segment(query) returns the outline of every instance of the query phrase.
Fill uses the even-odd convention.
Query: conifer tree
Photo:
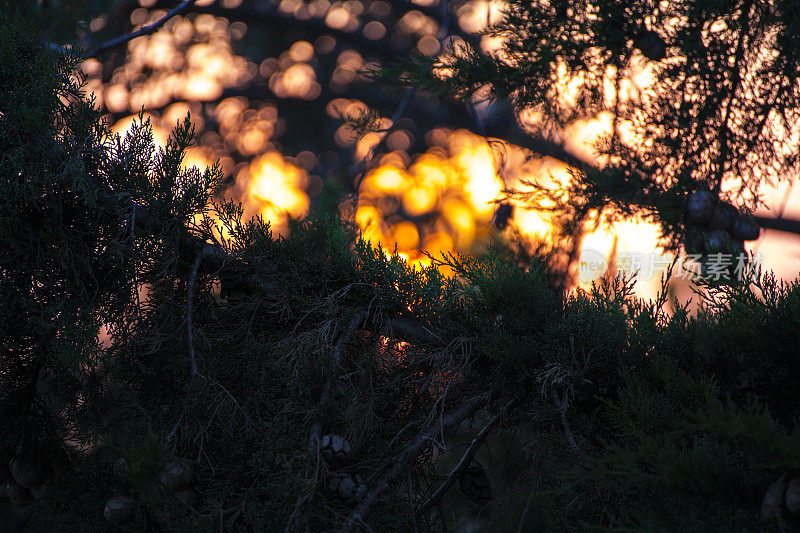
[[[220,168],[184,168],[183,157],[192,140],[191,120],[178,124],[165,148],[156,149],[148,123],[142,119],[125,137],[112,136],[81,89],[79,55],[41,43],[35,25],[9,9],[0,14],[0,290],[5,305],[0,313],[0,449],[7,496],[34,530],[290,530],[440,530],[471,525],[508,530],[618,529],[677,530],[770,530],[800,527],[800,387],[800,283],[780,283],[771,275],[752,268],[742,283],[707,288],[699,313],[666,310],[667,286],[654,302],[634,298],[631,279],[606,280],[589,291],[566,295],[552,287],[544,261],[521,270],[506,249],[495,245],[479,256],[448,254],[435,260],[454,274],[446,278],[435,268],[416,270],[361,239],[347,221],[312,217],[293,226],[289,237],[275,237],[262,219],[243,220],[241,205],[219,200]],[[534,5],[513,2],[504,26],[520,37],[520,63],[503,72],[500,59],[472,56],[458,60],[447,92],[463,96],[474,81],[494,84],[520,107],[544,95],[545,72],[561,56],[577,73],[608,64],[622,66],[637,49],[665,63],[678,52],[653,20],[716,20],[711,15],[734,14],[721,32],[748,51],[760,39],[774,39],[782,54],[756,69],[792,67],[793,12],[789,3],[710,6],[676,4],[669,16],[614,1],[605,12],[581,3],[543,12]],[[749,138],[762,150],[772,138],[763,132],[747,138],[724,117],[742,117],[741,92],[721,61],[706,61],[703,74],[724,80],[717,104],[692,100],[683,118],[706,130],[730,129],[705,146],[687,125],[677,147],[666,142],[670,129],[644,129],[653,141],[637,148],[612,137],[607,146],[612,163],[600,169],[578,166],[575,210],[590,205],[645,208],[671,230],[694,219],[687,201],[704,185],[715,195],[717,179],[680,159],[694,157],[724,178],[739,161],[720,146],[739,154]],[[442,86],[433,66],[420,57],[402,68],[431,90]],[[741,168],[794,163],[774,147],[758,163],[742,156]],[[796,82],[778,93],[778,115],[792,118]],[[695,51],[709,48],[702,31],[676,28]],[[601,35],[613,55],[591,50],[584,35]],[[592,97],[583,112],[596,114],[609,100]],[[587,96],[607,88],[587,74]],[[576,111],[551,109],[554,122]],[[672,167],[687,170],[677,178],[667,174]],[[677,67],[664,84],[684,76]],[[663,173],[640,177],[642,167]],[[619,111],[620,121],[639,117]],[[649,23],[635,27],[634,14]]]
[[[665,247],[703,254],[743,251],[742,241],[757,239],[760,226],[777,227],[774,221],[746,216],[760,203],[760,186],[789,181],[798,171],[798,114],[800,99],[797,3],[792,2],[712,1],[681,0],[671,1],[590,2],[567,0],[533,2],[511,0],[501,19],[482,32],[504,43],[498,51],[486,54],[476,46],[451,45],[445,54],[429,57],[418,55],[375,72],[376,77],[458,99],[470,106],[478,101],[509,102],[516,113],[534,111],[539,120],[522,126],[533,138],[514,139],[537,154],[555,157],[574,167],[575,175],[564,192],[543,188],[511,194],[536,206],[544,198],[563,205],[569,218],[580,222],[589,216],[616,219],[635,213],[660,223]],[[578,119],[599,119],[610,115],[610,131],[594,146],[603,168],[581,160],[561,145],[564,126]],[[642,87],[635,77],[652,76]]]

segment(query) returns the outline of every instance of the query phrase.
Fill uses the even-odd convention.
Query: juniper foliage
[[[472,438],[484,419],[499,417],[499,426],[477,457],[492,482],[491,518],[479,518],[499,529],[769,529],[798,520],[779,507],[770,523],[758,520],[762,498],[774,481],[799,476],[800,284],[779,284],[771,275],[753,271],[748,283],[712,288],[699,313],[665,312],[667,293],[648,303],[632,296],[632,280],[616,279],[567,297],[551,287],[543,262],[522,271],[500,244],[477,257],[456,254],[438,258],[454,275],[445,278],[436,268],[417,270],[366,242],[345,221],[312,218],[293,227],[289,237],[275,237],[261,219],[243,220],[241,206],[216,199],[221,172],[183,168],[183,154],[192,141],[190,121],[178,124],[166,149],[156,150],[146,121],[121,138],[111,135],[81,91],[76,55],[51,52],[24,21],[2,14],[0,30],[0,98],[1,255],[0,453],[8,482],[32,527],[43,530],[108,530],[102,511],[109,497],[127,495],[134,500],[132,511],[120,530],[319,530],[335,527],[433,531],[449,527],[453,515],[479,517],[480,509],[454,487],[439,501],[428,501],[464,452],[457,441]],[[177,457],[193,465],[192,499],[162,481],[166,465]],[[319,451],[320,434],[339,435],[349,442],[351,452],[339,461],[327,461]],[[330,490],[333,477],[365,481],[360,500]],[[33,459],[39,480],[24,487],[17,466],[21,457]]]

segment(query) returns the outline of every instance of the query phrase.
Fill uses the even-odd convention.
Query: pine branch
[[[418,90],[416,86],[407,89],[403,97],[397,106],[390,120],[391,124],[388,128],[381,132],[381,136],[378,142],[372,146],[368,153],[358,166],[358,172],[354,180],[355,198],[355,204],[358,203],[359,188],[362,181],[366,174],[368,166],[376,156],[380,152],[389,136],[396,127],[398,120],[403,116]],[[441,48],[444,40],[448,34],[450,27],[450,14],[449,12],[450,0],[442,0],[442,18],[440,22],[440,31],[437,38]]]
[[[120,217],[129,218],[136,221],[135,228],[132,224],[132,231],[142,235],[157,235],[164,229],[164,222],[155,216],[145,207],[134,201],[128,196],[115,194],[99,182],[92,174],[87,173],[83,176],[88,186],[96,191],[98,204],[103,208],[115,213]],[[200,268],[206,271],[222,271],[227,268],[235,266],[238,262],[221,247],[215,244],[209,244],[186,229],[180,237],[182,244],[200,251],[201,259]],[[281,290],[274,285],[265,283],[256,275],[245,276],[240,283],[242,287],[249,292],[256,292],[262,289],[272,292]],[[62,165],[65,155],[63,149],[58,146],[53,146],[51,150],[42,152],[54,166]],[[60,178],[64,186],[70,186],[63,174]]]
[[[203,256],[202,249],[197,254],[191,269],[188,281],[187,298],[187,340],[191,361],[191,378],[199,374],[194,346],[192,321],[194,297],[194,290],[197,273]]]
[[[755,220],[762,228],[772,230],[790,233],[800,235],[800,220],[794,219],[788,219],[780,217],[776,218],[760,216],[754,216]]]
[[[429,343],[440,343],[444,341],[438,332],[433,331],[420,322],[415,321],[407,317],[399,316],[389,319],[389,326],[393,332],[398,332],[404,335],[415,337]]]
[[[151,34],[156,31],[172,18],[184,12],[191,6],[195,4],[196,0],[183,0],[180,4],[168,12],[160,19],[135,31],[116,38],[106,42],[89,51],[84,58],[94,58],[108,50],[120,45],[124,44],[138,37]]]
[[[332,392],[335,387],[335,381],[338,369],[341,364],[346,346],[349,342],[359,324],[366,318],[367,308],[358,308],[347,329],[338,340],[333,351],[332,374],[326,381],[318,401],[318,405],[322,405],[330,400]],[[306,466],[306,477],[310,476],[312,459],[316,459],[322,432],[322,421],[315,417],[310,429],[307,448],[308,456],[308,462]],[[314,495],[313,491],[303,494],[298,498],[293,512],[285,531],[296,530],[302,530],[304,526],[302,522],[303,516],[302,509],[312,501]]]
[[[577,453],[582,455],[583,453],[575,440],[565,413],[566,411],[566,400],[561,400],[555,390],[551,390],[551,395],[561,415],[561,420],[566,440],[572,449]]]
[[[481,36],[465,32],[457,27],[451,29],[449,20],[450,14],[450,8],[433,5],[423,5],[411,2],[410,0],[389,0],[389,3],[400,11],[405,11],[416,10],[433,19],[439,23],[440,27],[447,26],[450,33],[459,37],[476,50],[480,51]],[[440,0],[440,3],[451,4],[449,0]]]
[[[188,281],[187,296],[187,343],[190,356],[191,372],[189,379],[190,385],[197,375],[202,377],[198,369],[193,339],[193,329],[192,322],[195,284],[198,271],[203,255],[204,248],[198,252],[191,268]],[[188,388],[187,391],[187,397],[184,402],[184,406],[178,419],[170,431],[166,440],[166,444],[169,444],[174,438],[185,416],[188,406]],[[134,209],[134,217],[136,212]]]
[[[541,466],[541,454],[537,451],[535,456],[533,469],[534,479],[531,488],[527,497],[517,530],[517,533],[522,533],[526,517],[533,499],[538,482],[539,476],[539,470]]]
[[[512,137],[506,136],[508,141],[541,156],[553,158],[589,175],[600,175],[605,171],[575,154],[563,145],[540,136],[533,136],[526,133],[518,126],[516,135]],[[800,220],[777,217],[754,216],[755,221],[763,228],[800,235]],[[641,196],[638,201],[638,205],[645,207],[651,207],[655,206],[655,200],[646,196]],[[498,131],[496,136],[491,131],[485,132],[488,136],[502,138],[503,133]]]
[[[411,462],[417,458],[430,444],[438,434],[451,429],[476,413],[486,396],[485,394],[469,400],[461,406],[445,415],[434,425],[419,435],[398,454],[393,457],[378,473],[373,479],[362,501],[349,515],[346,525],[346,530],[352,530],[356,525],[363,524],[366,517],[379,496],[388,488],[388,483],[405,470]]]
[[[479,448],[495,428],[500,422],[515,401],[513,400],[505,405],[502,410],[484,426],[472,441],[459,462],[431,497],[422,505],[418,511],[420,514],[425,512],[438,503],[444,494],[452,487],[461,471],[471,463]]]
[[[359,308],[350,323],[347,329],[339,339],[333,351],[332,374],[326,381],[319,399],[318,404],[323,404],[329,401],[334,388],[337,371],[341,364],[344,354],[344,350],[359,324],[363,321],[366,316],[366,308]],[[321,434],[321,421],[315,420],[310,431],[308,447],[309,453],[314,453],[318,445]]]
[[[416,87],[408,88],[398,104],[390,120],[390,126],[382,131],[380,140],[371,147],[367,155],[358,163],[358,170],[354,182],[354,186],[357,204],[357,199],[361,182],[365,176],[369,165],[381,150],[387,138],[396,128],[397,122],[406,111],[416,93]]]
[[[378,56],[388,60],[397,57],[398,51],[390,42],[388,38],[373,40],[367,39],[361,32],[361,28],[355,31],[349,31],[330,27],[320,18],[311,18],[303,20],[280,12],[276,3],[268,2],[260,2],[251,7],[226,8],[215,4],[207,6],[199,6],[192,11],[201,14],[209,14],[235,20],[247,21],[248,25],[255,24],[283,29],[299,27],[309,33],[320,35],[330,35],[356,46],[363,51],[365,56]],[[161,7],[165,2],[160,0],[153,7]]]
[[[730,87],[727,89],[728,93],[728,100],[723,116],[719,134],[720,142],[718,165],[715,178],[714,192],[718,193],[722,184],[725,158],[728,152],[728,140],[731,132],[729,124],[733,103],[736,100],[737,90],[742,81],[740,65],[744,57],[744,42],[749,32],[749,21],[750,10],[752,6],[752,0],[747,0],[742,6],[739,21],[740,25],[739,32],[733,65],[730,66],[731,78]]]

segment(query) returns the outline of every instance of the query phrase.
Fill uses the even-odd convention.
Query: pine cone
[[[178,490],[191,484],[194,479],[194,470],[191,463],[183,459],[175,459],[167,463],[165,470],[160,474],[159,478],[160,484],[169,490]]]
[[[335,494],[339,494],[339,487],[343,481],[350,477],[346,474],[338,473],[340,474],[334,474],[328,481],[326,485],[328,492]]]
[[[352,496],[348,499],[346,503],[351,506],[359,503],[363,500],[366,495],[367,491],[367,486],[364,482],[361,476],[356,476],[356,487],[355,491]]]
[[[41,483],[44,478],[44,466],[38,457],[29,454],[14,457],[10,462],[9,466],[12,477],[21,486],[29,489]]]
[[[789,512],[794,515],[800,515],[800,477],[796,477],[789,481],[786,487],[784,497],[786,507]]]
[[[724,253],[728,250],[729,235],[726,230],[717,229],[709,232],[705,238],[705,251],[710,254],[717,253]]]
[[[710,219],[707,226],[712,229],[716,229],[729,230],[731,226],[733,219],[739,212],[732,205],[725,203],[719,203],[714,208]]]
[[[345,473],[338,473],[331,477],[327,485],[327,490],[333,494],[344,500],[346,504],[351,505],[361,502],[367,491],[367,487],[363,479],[360,475],[353,475]]]
[[[193,507],[197,500],[197,494],[195,490],[191,488],[185,488],[175,492],[174,494],[177,498],[188,506]]]
[[[325,460],[329,462],[335,462],[344,460],[348,458],[351,450],[350,445],[345,439],[340,436],[331,434],[326,434],[321,439],[320,446],[320,450]]]
[[[481,505],[485,505],[491,502],[493,498],[490,482],[486,473],[482,466],[478,463],[474,461],[460,473],[458,481],[459,488],[465,496],[475,503]]]
[[[508,226],[509,220],[513,217],[514,211],[514,206],[509,203],[500,203],[497,207],[494,214],[493,218],[493,222],[496,228],[501,230]]]
[[[784,497],[784,492],[786,484],[785,475],[782,476],[768,488],[762,501],[760,512],[761,520],[766,521],[780,519],[782,512],[782,505]]]
[[[32,496],[34,500],[39,500],[42,498],[43,492],[47,489],[48,485],[47,479],[38,485],[30,488],[29,491]]]
[[[12,480],[9,480],[6,487],[7,495],[13,505],[18,508],[26,508],[32,503],[33,499],[30,491]]]
[[[687,209],[689,217],[694,223],[699,225],[704,226],[711,220],[718,199],[709,191],[705,190],[699,190],[694,192],[689,196],[687,204]]]
[[[687,254],[702,254],[703,252],[704,236],[702,231],[697,226],[688,224],[684,236],[684,248]]]
[[[733,238],[744,241],[755,240],[760,236],[760,227],[752,217],[737,212],[737,215],[733,217],[730,228],[730,232]]]
[[[247,299],[250,295],[249,291],[244,287],[240,280],[234,278],[222,277],[221,284],[220,297],[232,303],[238,303]]]
[[[135,501],[131,498],[126,496],[114,496],[107,500],[104,510],[104,516],[107,521],[117,526],[121,525],[129,520],[133,515],[135,505]]]
[[[113,464],[113,471],[115,475],[119,478],[123,480],[127,480],[130,474],[130,466],[125,458],[120,458]]]

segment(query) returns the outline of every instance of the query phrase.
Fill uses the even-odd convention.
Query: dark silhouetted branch
[[[201,249],[197,254],[191,269],[188,281],[187,298],[187,340],[191,363],[191,375],[194,376],[199,374],[193,339],[193,328],[192,323],[194,296],[194,289],[198,271],[203,255]]]
[[[348,517],[346,528],[351,530],[356,526],[364,523],[366,517],[382,492],[388,488],[388,483],[405,470],[411,462],[417,458],[431,443],[438,434],[450,430],[468,418],[475,414],[484,400],[485,395],[481,395],[468,401],[458,408],[446,414],[434,425],[419,435],[398,454],[391,459],[373,479],[364,498],[355,508]]]
[[[561,415],[561,420],[566,440],[572,449],[577,453],[582,455],[583,453],[575,440],[565,413],[566,409],[566,401],[559,398],[558,393],[554,390],[551,391],[551,395]]]
[[[452,486],[456,481],[459,475],[463,469],[470,465],[479,448],[500,422],[514,402],[513,399],[493,418],[485,425],[472,441],[459,462],[435,492],[420,508],[418,512],[423,513],[430,509],[433,505],[437,504],[442,497]]]
[[[338,340],[334,348],[331,374],[325,383],[319,398],[318,405],[322,405],[330,400],[335,384],[337,372],[344,356],[345,349],[357,328],[366,317],[367,313],[367,308],[358,308],[347,329]],[[310,429],[307,448],[308,456],[308,462],[306,468],[306,477],[310,476],[313,459],[317,458],[318,449],[322,432],[322,421],[315,416]],[[285,531],[296,530],[305,530],[303,522],[304,517],[303,509],[310,503],[314,495],[315,486],[311,491],[303,494],[298,498],[292,515]]]
[[[537,451],[534,461],[533,472],[534,478],[528,495],[525,504],[519,524],[518,523],[517,533],[522,533],[527,514],[533,499],[538,482],[539,476],[539,472],[541,465],[541,453]]]
[[[538,136],[529,135],[519,128],[515,136],[510,137],[502,132],[487,131],[488,136],[504,139],[541,156],[551,157],[587,174],[592,175],[602,174],[603,170],[570,151],[563,144]],[[754,216],[755,220],[762,228],[800,235],[800,220],[759,216]],[[651,207],[656,204],[643,195],[641,205]]]
[[[398,10],[409,11],[416,10],[433,19],[442,27],[446,26],[449,33],[460,38],[477,51],[481,51],[481,37],[477,35],[465,32],[459,28],[455,29],[450,28],[450,24],[449,20],[450,14],[450,9],[453,3],[452,1],[440,0],[440,4],[444,2],[451,5],[447,7],[434,5],[422,5],[414,3],[409,0],[389,0],[389,3]]]
[[[201,14],[209,14],[233,20],[245,21],[249,24],[255,24],[279,28],[283,30],[291,28],[301,28],[313,34],[327,34],[347,42],[358,47],[365,56],[378,56],[384,58],[394,59],[398,57],[400,51],[390,43],[388,38],[373,40],[365,38],[360,30],[350,31],[330,27],[320,18],[311,18],[303,20],[279,11],[277,4],[270,2],[261,2],[252,7],[225,8],[216,4],[207,6],[196,6],[193,12]],[[162,7],[164,1],[158,1],[154,7]]]
[[[800,220],[781,218],[773,218],[761,216],[754,216],[755,220],[762,228],[772,230],[796,234],[800,236]]]
[[[106,42],[92,49],[86,54],[86,58],[94,58],[108,50],[120,45],[124,44],[138,37],[151,34],[156,31],[172,18],[184,12],[191,6],[195,4],[196,0],[184,0],[177,6],[168,12],[160,19],[135,31],[116,38]]]

